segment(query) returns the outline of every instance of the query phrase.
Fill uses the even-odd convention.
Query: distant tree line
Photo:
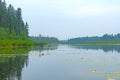
[[[22,18],[22,13],[20,12],[22,12],[21,8],[17,8],[17,10],[15,10],[13,6],[10,4],[9,4],[8,8],[5,1],[5,0],[4,1],[0,0],[0,40],[5,40],[9,39],[10,40],[18,40],[18,39],[20,40],[24,40],[28,38],[28,26],[27,21],[25,24]]]
[[[67,41],[72,42],[90,42],[103,41],[120,41],[120,33],[114,35],[113,34],[109,35],[110,34],[106,34],[100,37],[98,36],[88,37],[84,37],[72,38]]]
[[[58,39],[54,37],[45,37],[40,35],[38,36],[30,36],[29,39],[35,42],[39,42],[37,43],[41,42],[52,43],[54,43],[58,42]]]

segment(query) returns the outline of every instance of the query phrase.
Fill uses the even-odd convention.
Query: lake
[[[35,47],[31,49],[27,48],[28,49],[14,49],[10,50],[2,49],[0,51],[0,80],[120,80],[120,46],[97,46],[73,45],[67,45],[59,44],[57,45],[48,45],[44,47]]]

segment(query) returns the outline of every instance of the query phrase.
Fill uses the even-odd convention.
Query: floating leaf
[[[113,78],[108,78],[108,80],[116,80]]]
[[[91,72],[95,73],[96,72],[98,71],[96,70],[91,70]]]

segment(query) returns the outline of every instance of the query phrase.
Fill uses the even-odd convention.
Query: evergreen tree
[[[23,40],[28,38],[28,23],[24,24],[24,22],[22,18],[22,12],[21,8],[19,8],[16,10],[15,11],[14,7],[10,4],[7,8],[5,0],[3,1],[0,0],[0,39],[11,39],[13,40],[14,39],[23,39]],[[3,34],[4,35],[7,33],[7,36],[4,36],[4,38],[3,38]]]

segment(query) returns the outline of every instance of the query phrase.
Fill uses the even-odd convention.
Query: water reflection
[[[23,78],[23,80],[61,80],[119,80],[120,76],[120,67],[119,69],[120,63],[120,54],[117,53],[118,51],[119,46],[87,46],[69,45],[71,46],[65,45],[58,45],[60,46],[54,45],[48,45],[43,48],[38,47],[34,48],[34,51],[31,51],[29,61],[30,59],[30,63],[29,68],[25,69],[23,73],[23,75],[26,75]],[[116,51],[117,49],[117,52],[109,52],[110,51]],[[92,50],[87,50],[89,49],[94,49]],[[27,74],[29,73],[27,72],[33,72],[31,73]],[[109,54],[106,54],[107,51]],[[101,51],[104,50],[105,52]],[[40,50],[40,54],[39,52]],[[38,55],[39,53],[39,57]],[[32,76],[29,76],[30,75]]]
[[[88,46],[70,45],[71,46],[65,45],[47,45],[44,47],[37,46],[30,49],[29,48],[23,49],[0,49],[0,80],[57,80],[55,79],[60,80],[119,80],[120,78],[120,67],[119,69],[120,63],[120,54],[116,53],[119,52],[119,46]],[[116,52],[110,53],[109,52],[110,51],[118,51]],[[29,66],[28,63],[28,56],[29,58]],[[94,49],[92,50],[87,50],[89,49]],[[107,51],[109,54],[106,54]]]
[[[120,53],[120,45],[105,45],[107,46],[103,45],[105,46],[99,45],[70,45],[70,47],[78,49],[84,49],[89,50],[87,49],[99,50],[103,50],[105,52],[111,52],[115,51]]]
[[[49,52],[49,51],[53,51],[57,50],[58,46],[58,44],[50,44],[46,45],[44,47],[40,46],[36,46],[32,47],[31,51],[31,55],[37,56],[41,57],[46,55],[50,55]],[[46,52],[48,53],[43,53]],[[32,54],[33,53],[35,54]]]
[[[34,46],[32,49],[32,51],[39,51],[40,52],[45,51],[56,50],[58,48],[58,44],[49,44],[43,47],[41,46]]]
[[[30,49],[28,48],[23,48],[25,49],[22,48],[20,49],[0,49],[0,80],[21,80],[21,77],[22,73],[21,75],[23,67],[27,66],[28,64],[28,53]]]

